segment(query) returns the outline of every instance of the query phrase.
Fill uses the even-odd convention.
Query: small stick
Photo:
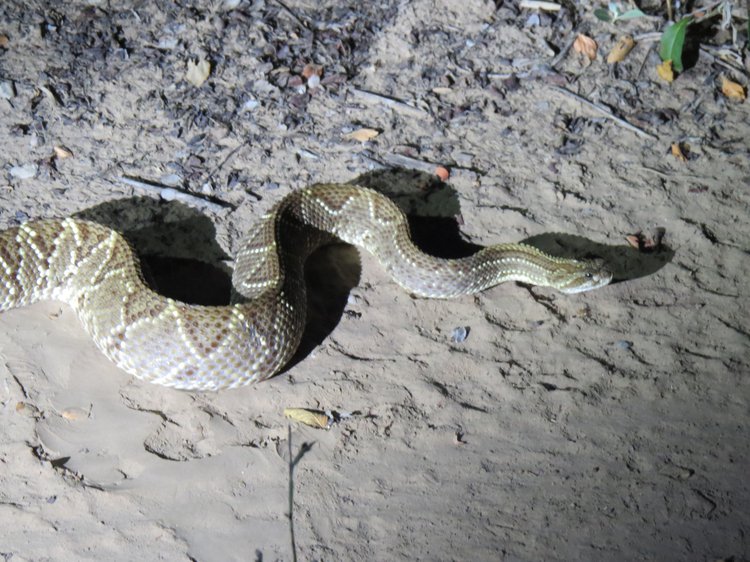
[[[424,115],[424,111],[405,102],[389,96],[369,91],[356,88],[352,88],[351,91],[354,95],[368,101],[372,101],[382,103],[387,106],[406,110],[410,112],[418,113],[420,115]]]
[[[391,166],[418,170],[434,176],[436,168],[440,164],[435,164],[400,154],[386,154],[384,157],[385,162]]]
[[[215,167],[206,175],[206,180],[210,180],[238,151],[245,147],[244,142],[230,151],[228,155]]]
[[[175,200],[190,205],[216,212],[222,211],[226,208],[234,208],[228,203],[222,202],[218,203],[196,195],[167,186],[153,182],[141,180],[126,176],[122,176],[117,178],[122,182],[133,187],[139,188],[158,195],[163,199],[167,201]]]
[[[520,8],[539,9],[549,11],[560,11],[561,5],[556,3],[540,0],[521,0],[519,6]]]
[[[276,4],[277,4],[291,17],[295,20],[298,24],[307,29],[310,27],[308,23],[300,17],[293,11],[281,0],[274,0]]]
[[[553,69],[557,68],[556,67],[568,53],[575,42],[576,38],[570,39],[564,48],[554,57],[549,66]]]
[[[650,138],[658,141],[658,137],[640,128],[617,116],[609,109],[599,104],[593,102],[565,88],[553,85],[550,85],[551,88],[564,94],[569,96],[583,104],[592,108],[603,114],[607,118],[627,129],[641,136]]]

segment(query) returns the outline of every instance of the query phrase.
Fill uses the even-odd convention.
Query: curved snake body
[[[139,262],[127,241],[117,232],[99,224],[74,219],[34,221],[0,232],[0,311],[47,299],[60,300],[71,305],[98,347],[120,368],[142,379],[175,388],[195,390],[218,390],[263,380],[278,372],[294,354],[304,328],[306,307],[303,268],[305,259],[315,248],[335,238],[358,246],[374,254],[393,279],[408,291],[424,297],[449,298],[478,292],[503,281],[516,280],[573,293],[605,286],[613,277],[600,260],[579,261],[551,257],[529,246],[514,244],[492,245],[467,258],[452,260],[436,258],[423,253],[412,243],[404,215],[389,199],[371,190],[350,185],[326,184],[292,192],[263,217],[242,245],[237,256],[232,281],[235,294],[229,306],[201,306],[182,303],[155,293],[144,281]]]

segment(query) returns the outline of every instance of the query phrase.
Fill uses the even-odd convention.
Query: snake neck
[[[426,255],[417,249],[409,250],[406,246],[412,242],[403,239],[398,242],[402,255],[410,254],[411,260],[390,260],[388,256],[380,257],[383,264],[400,286],[419,296],[434,298],[450,298],[477,293],[504,282],[517,281],[538,286],[560,288],[560,271],[574,270],[579,266],[578,262],[550,256],[532,247],[522,244],[504,244],[487,247],[472,255],[461,259],[444,259]]]

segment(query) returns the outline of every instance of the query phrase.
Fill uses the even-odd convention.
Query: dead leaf
[[[345,138],[361,142],[365,142],[377,137],[380,134],[378,130],[368,128],[362,128],[345,135]]]
[[[89,412],[83,409],[75,407],[71,408],[66,408],[61,412],[61,416],[65,419],[69,421],[77,421],[83,419],[89,418]]]
[[[670,83],[674,81],[674,73],[671,59],[663,62],[656,67],[657,72],[658,76],[667,82]]]
[[[583,54],[591,61],[595,60],[598,47],[595,41],[591,38],[583,34],[579,34],[573,44],[573,47],[576,52]]]
[[[662,227],[658,227],[652,230],[652,237],[649,237],[640,232],[626,236],[626,241],[633,247],[637,249],[641,252],[648,253],[657,251],[661,249],[664,237],[666,233],[666,229]]]
[[[734,101],[743,102],[746,98],[746,93],[745,89],[742,85],[722,76],[721,85],[722,93],[728,98]]]
[[[185,77],[190,83],[196,87],[200,87],[207,79],[211,70],[211,63],[203,59],[199,59],[198,61],[188,60],[187,65],[187,69]]]
[[[301,74],[305,79],[309,79],[311,76],[316,75],[319,77],[323,75],[323,68],[321,65],[311,64],[306,64],[303,68]]]
[[[284,416],[290,419],[315,428],[325,429],[329,429],[331,425],[332,419],[329,415],[318,410],[313,410],[302,408],[284,408]]]
[[[611,64],[623,61],[636,44],[632,36],[627,35],[622,37],[621,37],[615,46],[609,54],[607,58],[607,63]]]
[[[688,160],[688,156],[689,146],[678,143],[673,143],[671,146],[671,154],[678,160],[682,162],[686,162]]]
[[[640,232],[639,234],[629,235],[625,236],[626,241],[634,248],[639,249],[640,247],[640,236],[641,238]]]
[[[10,42],[8,37],[5,35],[0,35],[0,48],[8,48]]]
[[[435,170],[435,174],[437,175],[440,180],[444,182],[447,181],[450,176],[450,172],[446,167],[442,166],[437,166]]]
[[[16,412],[20,413],[27,416],[32,417],[39,415],[39,409],[35,405],[28,403],[22,402],[18,402],[15,407]]]
[[[72,157],[73,155],[72,151],[63,146],[54,146],[53,149],[55,157],[62,160],[68,158]]]

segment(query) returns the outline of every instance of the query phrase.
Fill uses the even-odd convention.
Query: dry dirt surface
[[[219,393],[187,393],[146,384],[119,371],[96,349],[68,307],[51,301],[0,314],[0,559],[10,560],[327,560],[750,560],[749,399],[750,106],[721,95],[722,75],[746,84],[747,76],[706,50],[670,85],[656,75],[660,6],[644,6],[653,17],[612,24],[595,19],[591,2],[565,2],[557,13],[523,8],[515,1],[334,1],[278,0],[70,2],[4,0],[0,7],[0,229],[38,218],[84,214],[126,231],[175,294],[196,283],[195,302],[229,299],[225,270],[252,222],[285,195],[310,183],[359,181],[431,195],[447,188],[451,195],[432,217],[441,226],[426,238],[435,252],[448,252],[449,214],[458,220],[465,241],[480,245],[526,239],[561,255],[592,250],[610,261],[618,282],[597,291],[572,296],[511,283],[456,301],[421,300],[406,294],[367,256],[339,247],[320,256],[318,314],[335,318],[283,374],[263,384]],[[288,421],[282,414],[287,406],[349,413],[326,432]],[[605,55],[625,31],[641,39],[624,62],[608,66]],[[580,32],[600,45],[593,62],[569,47]],[[451,171],[444,187],[436,179],[438,165]],[[671,144],[680,142],[688,158],[672,155]],[[639,233],[641,249],[632,248],[625,237]]]

